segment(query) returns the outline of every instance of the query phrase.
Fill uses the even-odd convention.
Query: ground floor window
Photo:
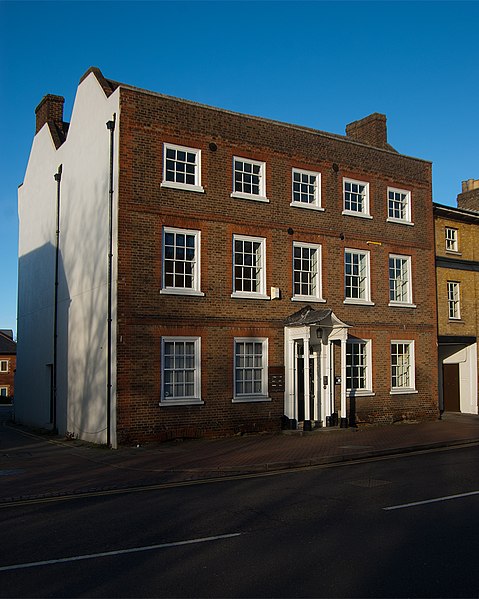
[[[268,357],[268,342],[266,338],[235,338],[234,343],[234,401],[259,401],[268,399],[267,375]]]
[[[200,337],[162,337],[161,380],[161,403],[177,404],[196,403],[201,402],[200,379]]]
[[[372,391],[371,363],[371,340],[348,339],[346,346],[346,387],[349,392],[368,392]]]
[[[7,386],[4,386],[0,387],[0,397],[8,397],[8,388]]]
[[[414,341],[391,341],[391,393],[411,392],[415,390],[415,372],[414,349]]]

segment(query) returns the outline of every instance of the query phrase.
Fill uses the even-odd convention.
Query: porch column
[[[346,383],[346,339],[342,338],[341,341],[341,415],[340,428],[347,428],[348,426],[347,410]]]
[[[310,344],[309,337],[305,337],[303,342],[304,356],[304,420],[307,421],[311,420],[310,413],[310,369],[309,365],[310,349]]]

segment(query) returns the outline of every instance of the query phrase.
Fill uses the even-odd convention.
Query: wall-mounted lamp
[[[287,232],[289,235],[293,235],[294,234],[294,230],[290,227],[291,228],[288,228]]]
[[[215,152],[217,151],[217,144],[213,142],[212,141],[209,145],[209,147],[210,151]]]

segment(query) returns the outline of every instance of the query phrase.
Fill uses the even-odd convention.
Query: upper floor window
[[[3,373],[7,373],[9,370],[9,361],[7,360],[0,360],[0,372]]]
[[[204,188],[201,185],[201,151],[197,149],[173,145],[165,143],[163,147],[163,179],[161,186],[203,192]]]
[[[357,216],[370,217],[369,210],[369,184],[366,182],[357,181],[349,179],[343,179],[343,214],[353,215]]]
[[[388,195],[388,221],[408,223],[411,224],[411,193],[406,190],[392,188],[388,187],[387,191]]]
[[[389,255],[389,297],[390,301],[389,305],[403,305],[412,306],[412,293],[411,270],[411,256]]]
[[[8,397],[9,393],[9,389],[8,386],[1,386],[0,389],[0,397]]]
[[[321,177],[320,173],[297,169],[292,169],[292,201],[290,205],[310,208],[321,209]]]
[[[233,235],[233,297],[245,297],[269,299],[266,293],[266,275],[265,271],[266,257],[266,240],[263,238]]]
[[[346,346],[346,386],[347,390],[355,394],[359,394],[372,391],[371,360],[371,340],[348,339]]]
[[[247,199],[252,199],[262,201],[269,201],[266,197],[265,172],[266,163],[243,158],[233,157],[233,190],[232,197]]]
[[[163,243],[162,260],[163,264],[162,273],[162,293],[168,293],[196,295],[203,295],[200,289],[200,231],[178,229],[174,228],[164,227],[163,232]]]
[[[414,341],[391,341],[391,392],[396,393],[415,392],[415,370],[414,347]]]
[[[373,304],[370,300],[370,273],[369,252],[350,249],[345,249],[345,264],[344,268],[345,276],[345,303],[352,303]]]
[[[263,401],[268,399],[267,373],[268,371],[268,340],[265,338],[235,338],[234,343],[234,397],[233,401]]]
[[[460,319],[460,282],[447,281],[448,309],[449,319]]]
[[[166,403],[178,405],[196,403],[202,403],[201,398],[200,371],[200,337],[162,337],[161,382],[161,403]]]
[[[446,251],[458,252],[458,231],[456,228],[446,227],[445,230],[445,235]]]
[[[310,244],[295,242],[293,244],[293,300],[318,301],[322,301],[321,278],[321,246],[316,244]]]

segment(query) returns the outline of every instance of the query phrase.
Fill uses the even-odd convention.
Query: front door
[[[302,340],[295,341],[295,389],[296,409],[297,419],[299,423],[305,420],[312,420],[316,419],[315,398],[316,398],[317,380],[318,375],[317,370],[317,366],[318,360],[316,355],[311,349],[309,357],[309,395],[305,388],[305,365],[304,344]]]
[[[459,373],[459,364],[455,363],[451,364],[443,364],[443,393],[444,411],[456,412],[460,412],[460,396]]]

